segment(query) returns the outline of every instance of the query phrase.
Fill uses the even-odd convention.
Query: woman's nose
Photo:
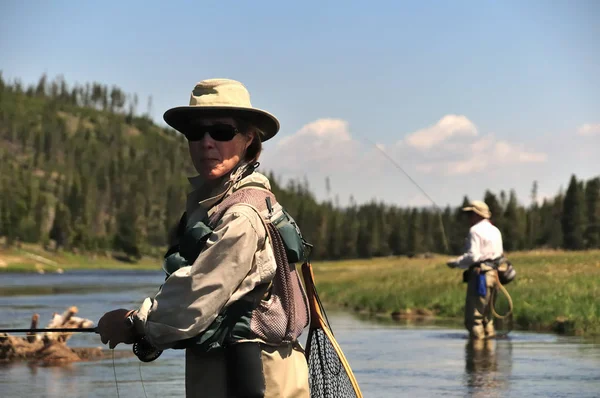
[[[204,147],[214,147],[214,139],[207,133],[209,132],[200,132],[201,135],[198,140],[199,141],[201,146]]]

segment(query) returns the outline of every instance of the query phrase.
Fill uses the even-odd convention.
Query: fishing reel
[[[140,361],[145,362],[151,362],[157,359],[161,355],[163,351],[158,349],[151,345],[147,339],[143,336],[133,344],[133,353],[137,356]]]

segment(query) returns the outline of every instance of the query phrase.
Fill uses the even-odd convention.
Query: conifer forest
[[[41,244],[48,249],[97,253],[122,252],[134,261],[144,255],[159,255],[165,250],[169,235],[180,219],[189,189],[188,176],[194,175],[185,139],[173,130],[156,126],[147,114],[137,113],[139,98],[98,82],[71,86],[60,76],[51,80],[44,74],[35,85],[24,87],[19,80],[8,82],[0,75],[0,235],[7,246],[24,242]],[[457,198],[456,206],[442,209],[401,207],[377,202],[340,207],[329,201],[318,201],[305,181],[293,180],[282,182],[271,171],[258,169],[268,175],[277,198],[296,220],[307,240],[316,245],[311,258],[328,260],[431,253],[457,254],[462,251],[468,228],[460,209],[470,198]],[[506,252],[544,248],[581,250],[600,247],[600,176],[584,181],[572,175],[565,192],[559,192],[555,197],[537,201],[537,183],[532,181],[531,202],[525,205],[518,203],[515,192],[482,192],[483,196],[493,215],[492,221],[502,232]]]

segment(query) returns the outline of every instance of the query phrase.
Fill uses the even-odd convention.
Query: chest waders
[[[480,265],[484,264],[497,271],[495,287],[492,289],[488,306],[488,311],[496,318],[503,321],[510,317],[512,325],[513,302],[510,295],[504,285],[508,284],[513,281],[516,276],[516,272],[511,262],[505,256],[501,256],[497,259],[484,261],[473,265],[463,272],[463,282],[468,282],[469,277],[478,277],[477,291],[480,296],[485,297],[487,288],[486,284],[485,271],[482,272]],[[501,315],[496,311],[495,306],[498,295],[498,291],[502,292],[508,302],[508,309],[506,313]],[[510,333],[510,329],[503,335],[505,336]]]

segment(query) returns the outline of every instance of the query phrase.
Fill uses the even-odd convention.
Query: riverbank
[[[382,317],[403,319],[446,318],[462,319],[466,286],[462,281],[462,270],[448,268],[445,264],[448,257],[436,256],[428,259],[412,259],[401,257],[333,262],[321,262],[313,264],[317,287],[322,301],[350,310]],[[561,334],[595,336],[600,335],[600,250],[580,252],[542,251],[512,253],[509,257],[517,271],[517,278],[506,287],[514,303],[514,329],[538,331],[552,331]],[[498,313],[503,314],[507,308],[506,298],[500,296],[497,307]]]
[[[317,287],[322,301],[328,306],[334,306],[371,316],[390,319],[453,319],[458,322],[462,322],[466,284],[462,284],[462,270],[450,269],[445,265],[448,256],[435,256],[431,258],[416,258],[394,257],[313,263]],[[506,286],[514,302],[513,329],[547,331],[571,335],[600,336],[600,250],[574,252],[552,251],[538,251],[511,253],[510,258],[517,271],[517,278]],[[0,251],[0,272],[63,272],[76,269],[125,269],[160,270],[161,258],[146,257],[134,264],[109,256],[98,256],[92,257],[66,252],[55,253],[46,251],[35,245],[24,245],[20,248]],[[506,311],[507,303],[504,297],[499,296],[497,310],[501,315]]]
[[[145,270],[160,269],[162,260],[159,256],[155,257],[144,257],[136,262],[132,262],[123,256],[115,256],[111,254],[101,255],[97,254],[93,255],[76,253],[63,251],[54,252],[45,250],[38,245],[30,244],[21,244],[19,248],[15,247],[8,249],[0,249],[0,272],[16,272],[61,273],[70,270],[117,269],[136,269]]]

